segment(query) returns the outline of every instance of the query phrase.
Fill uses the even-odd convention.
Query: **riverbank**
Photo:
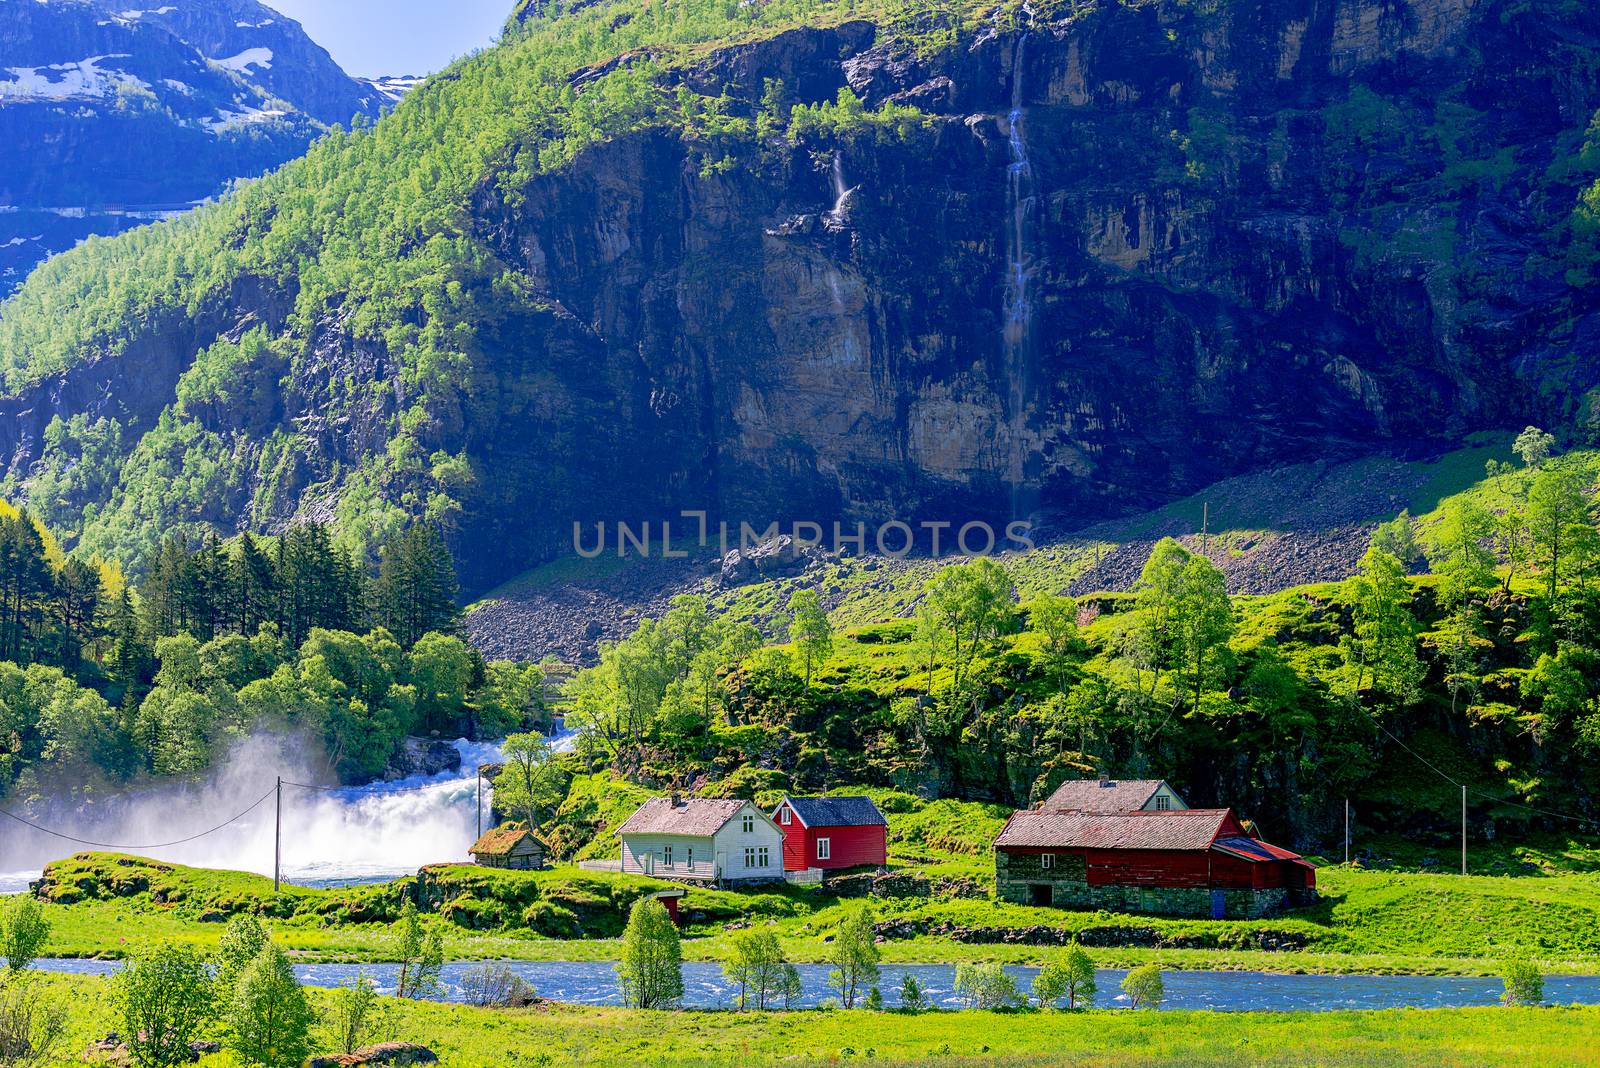
[[[594,1064],[739,1068],[783,1062],[805,1064],[869,1058],[878,1065],[1008,1068],[1084,1063],[1103,1068],[1145,1068],[1149,1066],[1327,1065],[1572,1066],[1600,1064],[1592,1039],[1600,1030],[1600,1010],[1588,1008],[1416,1010],[1329,1013],[1094,1012],[943,1012],[918,1014],[818,1011],[771,1014],[719,1012],[653,1012],[540,1004],[528,1009],[499,1010],[385,999],[386,1028],[395,1038],[427,1046],[452,1068],[494,1068],[511,1063],[563,1068]],[[104,979],[50,978],[56,996],[70,997],[75,1007],[67,1047],[70,1057],[115,1027]]]
[[[1103,967],[1127,967],[1154,961],[1166,968],[1345,974],[1495,975],[1506,953],[1526,953],[1548,974],[1600,974],[1600,875],[1585,873],[1515,877],[1455,876],[1326,868],[1320,872],[1324,898],[1316,908],[1263,922],[1199,921],[1029,908],[978,898],[874,899],[885,962],[1042,964],[1056,958],[1077,937]],[[453,960],[600,961],[616,959],[621,928],[633,899],[669,885],[655,880],[561,867],[541,872],[502,872],[456,865],[426,869],[421,877],[383,885],[320,890],[289,886],[274,895],[270,880],[251,875],[160,864],[136,858],[87,853],[52,866],[43,894],[54,929],[48,952],[57,957],[115,958],[154,938],[214,946],[229,915],[248,911],[268,918],[279,941],[301,961],[378,962],[395,958],[390,924],[409,897],[438,919]],[[825,961],[830,940],[850,902],[813,889],[746,893],[691,888],[686,901],[685,960],[714,961],[725,957],[732,934],[748,924],[771,926],[796,962]]]

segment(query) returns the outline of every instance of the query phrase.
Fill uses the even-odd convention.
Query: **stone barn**
[[[995,842],[997,896],[1019,904],[1223,919],[1260,918],[1315,899],[1315,868],[1294,853],[1252,837],[1231,809],[1189,809],[1181,810],[1140,810],[1110,813],[1034,810],[1015,812]]]

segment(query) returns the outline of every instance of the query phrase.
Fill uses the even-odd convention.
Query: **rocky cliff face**
[[[572,522],[656,519],[692,507],[729,520],[1007,519],[1045,511],[1066,524],[1160,503],[1227,476],[1301,459],[1428,449],[1481,428],[1567,423],[1600,380],[1595,293],[1567,280],[1563,228],[1585,184],[1584,136],[1600,100],[1600,11],[1564,0],[1156,0],[1082,5],[1079,15],[963,35],[955,47],[923,57],[866,21],[808,28],[721,50],[660,76],[753,115],[769,79],[795,104],[832,100],[846,88],[873,110],[888,104],[920,108],[924,124],[841,121],[794,138],[731,142],[661,127],[614,138],[531,180],[485,174],[464,225],[506,270],[471,333],[472,368],[453,395],[428,402],[427,449],[469,460],[455,533],[468,583],[482,587],[568,546]],[[293,460],[243,476],[190,513],[229,530],[333,512],[347,473],[387,445],[412,401],[394,354],[333,307],[297,342],[303,348],[264,405],[183,413],[239,457],[257,449],[269,425],[294,428]],[[215,337],[282,320],[283,292],[246,301],[222,321],[147,338],[166,362],[129,394],[99,394],[90,414],[120,420],[132,445],[170,401],[180,373]],[[14,481],[52,460],[41,429],[3,441]],[[60,381],[3,403],[12,413],[59,414]],[[92,396],[119,360],[72,371],[75,395]],[[426,490],[393,482],[379,489],[416,511]],[[604,71],[575,75],[581,91]]]
[[[746,518],[920,517],[1002,519],[1040,507],[1081,518],[1165,500],[1229,475],[1288,459],[1426,447],[1486,427],[1565,419],[1575,399],[1600,382],[1592,295],[1567,287],[1552,251],[1575,189],[1544,179],[1600,103],[1592,62],[1575,63],[1600,29],[1588,8],[1447,0],[1407,3],[1237,2],[1113,7],[1061,23],[981,35],[933,61],[909,58],[867,23],[793,34],[720,54],[690,76],[697,89],[757,93],[764,78],[780,78],[803,100],[827,99],[846,85],[868,103],[910,102],[936,116],[927,132],[902,139],[865,132],[709,177],[698,174],[694,146],[664,135],[611,143],[526,188],[516,209],[486,195],[477,215],[498,250],[559,308],[529,339],[541,357],[518,367],[529,399],[498,406],[492,437],[497,455],[526,440],[511,469],[567,476],[542,499],[585,504],[593,517],[687,504]]]
[[[195,0],[140,8],[122,0],[0,0],[0,298],[10,292],[37,262],[94,234],[113,234],[173,214],[220,192],[232,179],[254,176],[300,154],[325,125],[378,115],[387,101],[370,85],[350,78],[292,21],[254,0]]]

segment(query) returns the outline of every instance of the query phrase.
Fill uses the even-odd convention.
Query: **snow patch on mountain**
[[[11,78],[0,82],[0,100],[62,100],[106,97],[122,84],[150,88],[147,82],[123,71],[101,69],[100,64],[115,59],[130,58],[126,52],[87,58],[83,60],[40,67],[5,67]]]
[[[216,58],[211,61],[223,67],[241,74],[249,74],[253,68],[270,69],[272,65],[273,53],[271,49],[260,47],[252,47],[244,50],[236,55],[224,58]]]
[[[409,93],[426,81],[426,76],[411,76],[389,76],[372,79],[362,79],[389,106],[396,104]]]
[[[288,113],[281,109],[258,108],[246,105],[238,110],[220,109],[214,117],[200,120],[199,125],[214,135],[219,135],[225,132],[254,124],[267,122],[284,116]]]

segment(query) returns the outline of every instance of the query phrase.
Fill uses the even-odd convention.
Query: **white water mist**
[[[38,805],[39,822],[78,838],[128,847],[127,851],[175,863],[272,874],[274,861],[274,829],[277,813],[276,779],[316,786],[334,783],[318,748],[296,737],[261,734],[244,739],[199,783],[132,789],[91,806]],[[315,791],[287,785],[282,789],[282,861],[284,875],[292,881],[325,883],[347,880],[375,880],[413,873],[425,863],[465,861],[478,825],[478,765],[499,760],[498,744],[455,741],[461,759],[460,771],[347,788],[328,785]],[[8,823],[0,829],[0,892],[18,892],[48,862],[88,848]],[[237,822],[190,843],[140,849],[197,835],[239,813],[266,794],[265,800]],[[483,801],[485,823],[492,793],[485,783]],[[570,745],[570,736],[561,735],[557,744]]]

